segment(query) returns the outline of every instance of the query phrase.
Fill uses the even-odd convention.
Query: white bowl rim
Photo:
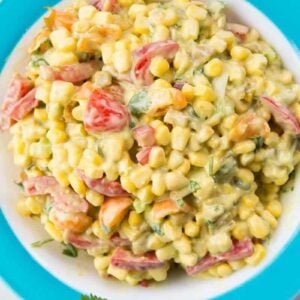
[[[8,202],[1,201],[2,210],[9,225],[22,245],[33,258],[49,272],[55,277],[70,287],[86,294],[90,293],[101,294],[101,290],[97,287],[85,288],[79,281],[87,282],[76,275],[80,279],[73,282],[74,277],[66,278],[67,273],[58,271],[57,264],[54,268],[50,263],[51,259],[58,259],[50,253],[54,249],[59,250],[56,246],[51,246],[41,249],[40,253],[31,248],[29,244],[15,224],[15,216]],[[300,82],[300,62],[295,50],[277,27],[265,16],[251,4],[243,0],[227,0],[228,4],[237,11],[239,7],[239,15],[243,21],[246,14],[253,15],[267,26],[259,30],[266,40],[274,44],[273,38],[267,39],[268,34],[276,36],[276,45],[282,44],[286,51],[286,55],[281,55],[288,68],[294,71],[297,81]],[[288,233],[278,250],[274,253],[272,258],[268,260],[254,270],[246,269],[235,273],[240,275],[243,279],[236,278],[235,283],[227,283],[228,279],[207,281],[209,285],[214,286],[213,292],[206,291],[203,299],[216,297],[228,292],[239,287],[253,278],[267,268],[271,263],[275,261],[297,234],[300,227],[300,221],[294,222],[292,226],[292,230]],[[180,299],[184,296],[189,296],[186,290],[178,292],[177,287],[173,294],[166,293],[166,288],[163,284],[164,292],[162,295],[154,287],[149,295],[149,289],[137,287],[134,288],[114,283],[103,281],[104,285],[109,285],[108,289],[104,289],[108,297],[115,300],[123,298],[125,292],[127,300],[135,296],[141,295],[145,300],[152,299],[155,295],[159,296],[172,296],[172,299]],[[11,60],[22,47],[24,40],[28,40],[29,34],[39,28],[40,18],[29,30],[19,42],[9,57],[2,71],[2,78],[9,73],[8,68],[12,68]],[[199,295],[192,293],[190,299],[199,299]],[[291,194],[295,195],[300,189],[299,185],[297,185],[295,191]],[[4,87],[7,83],[4,84],[4,80],[0,81],[0,89]],[[281,54],[281,49],[274,45],[276,50]],[[3,193],[0,193],[0,198],[3,199]],[[81,267],[85,268],[87,266],[83,263]],[[37,226],[30,221],[32,226]],[[258,23],[256,27],[261,27]],[[300,205],[295,205],[300,209]],[[214,287],[218,286],[218,290]],[[197,281],[197,285],[200,285]]]

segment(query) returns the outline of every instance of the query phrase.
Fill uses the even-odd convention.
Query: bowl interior
[[[17,169],[13,165],[12,155],[7,150],[9,135],[3,134],[0,141],[0,167],[2,171],[0,175],[1,189],[0,193],[1,207],[12,229],[27,251],[46,269],[56,277],[71,287],[85,294],[93,293],[116,300],[120,299],[125,300],[135,297],[146,300],[155,299],[166,299],[170,296],[173,300],[187,298],[191,300],[211,298],[226,292],[245,282],[259,273],[271,263],[298,231],[299,221],[300,201],[296,198],[300,191],[300,187],[298,183],[293,192],[285,195],[283,200],[284,212],[280,220],[278,228],[271,240],[266,258],[263,263],[254,268],[246,268],[233,274],[229,278],[221,279],[200,280],[189,278],[181,271],[175,271],[170,274],[170,278],[165,282],[147,289],[140,287],[131,287],[126,284],[112,280],[99,278],[93,266],[92,258],[82,253],[75,259],[61,255],[61,246],[56,243],[50,243],[39,249],[29,246],[32,242],[46,238],[47,236],[38,220],[20,217],[15,210],[15,205],[20,191],[14,182],[17,176]],[[293,71],[296,79],[300,83],[300,64],[298,56],[280,31],[261,13],[246,1],[240,0],[228,0],[228,6],[227,11],[230,18],[234,20],[238,20],[250,26],[257,28],[267,41],[271,43],[283,59],[287,68]],[[11,54],[1,75],[0,88],[0,99],[3,98],[4,92],[13,73],[22,70],[27,59],[27,49],[32,38],[42,25],[42,20],[39,20],[24,36]],[[68,0],[57,5],[61,7],[72,1]]]

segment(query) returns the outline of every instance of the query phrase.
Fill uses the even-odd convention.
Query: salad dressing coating
[[[247,265],[256,266],[266,254],[265,242],[272,236],[282,211],[280,199],[282,193],[292,189],[292,179],[300,157],[297,147],[297,137],[300,132],[300,88],[275,51],[255,30],[244,25],[227,22],[223,4],[213,0],[205,4],[199,1],[177,0],[162,3],[126,0],[78,1],[63,11],[50,9],[43,28],[34,39],[29,49],[30,61],[25,75],[16,74],[9,85],[1,110],[1,128],[12,133],[10,148],[14,155],[14,163],[23,169],[19,177],[24,188],[16,209],[24,216],[37,216],[46,230],[53,239],[68,245],[73,252],[79,249],[94,257],[94,265],[101,276],[112,276],[133,285],[151,280],[160,281],[166,280],[170,267],[177,263],[190,276],[224,277]]]

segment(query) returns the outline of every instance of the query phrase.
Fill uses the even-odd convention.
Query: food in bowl
[[[275,229],[282,211],[280,199],[281,193],[288,190],[299,159],[297,136],[300,132],[300,89],[272,47],[262,39],[257,31],[244,25],[226,21],[223,4],[214,0],[208,3],[179,0],[162,3],[151,3],[107,0],[103,1],[79,1],[62,11],[51,9],[43,28],[35,38],[29,50],[30,60],[25,76],[16,74],[9,85],[2,107],[1,126],[4,131],[9,129],[13,136],[10,146],[13,152],[15,164],[22,168],[19,182],[24,188],[16,209],[24,216],[38,217],[48,233],[55,240],[67,245],[66,254],[76,256],[76,249],[82,249],[94,258],[95,267],[101,276],[109,275],[132,284],[166,280],[170,266],[180,265],[189,276],[202,276],[224,277],[245,266],[258,264],[266,254],[265,243]]]

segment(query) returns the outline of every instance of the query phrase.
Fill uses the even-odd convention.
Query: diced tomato
[[[221,259],[227,261],[232,261],[239,260],[252,255],[254,250],[253,244],[251,240],[250,239],[246,239],[244,240],[236,241],[234,244],[233,248],[227,252],[226,252],[217,256]]]
[[[40,177],[28,178],[23,182],[25,193],[29,195],[47,195],[47,194],[51,195],[51,199],[56,209],[65,212],[87,212],[88,208],[88,204],[86,200],[82,199],[80,196],[70,189],[68,189],[61,187],[55,178],[51,176],[38,176]]]
[[[245,139],[258,137],[260,136],[265,137],[270,133],[270,129],[269,125],[267,121],[261,117],[253,113],[247,113],[249,114],[242,115],[239,117],[236,123],[231,130],[230,129],[229,136],[230,140],[237,142],[245,140]]]
[[[206,270],[213,266],[217,265],[220,261],[217,257],[209,255],[207,255],[199,261],[196,265],[188,267],[186,269],[187,274],[191,276]]]
[[[121,102],[123,101],[124,91],[122,87],[118,85],[110,85],[112,86],[105,87],[104,90],[109,94],[117,101]]]
[[[110,198],[106,198],[100,209],[99,214],[99,220],[100,224],[104,226],[108,231],[110,231],[116,228],[122,221],[127,213],[129,209],[132,204],[132,199],[128,197],[112,197]]]
[[[110,240],[114,247],[125,247],[130,245],[131,244],[129,240],[127,239],[122,238],[119,234],[119,233],[115,232],[117,233],[114,233],[110,238]]]
[[[194,275],[198,273],[206,270],[213,266],[225,261],[233,261],[242,259],[248,257],[252,255],[254,251],[253,242],[249,239],[248,239],[240,241],[236,241],[233,246],[232,249],[222,254],[216,255],[211,255],[209,254],[207,255],[199,261],[196,265],[189,267],[185,268],[188,275]]]
[[[181,208],[174,200],[170,199],[166,199],[154,203],[154,204],[152,208],[152,215],[154,219],[161,219],[172,214],[175,214],[184,211],[184,212],[188,212],[191,211],[191,207],[188,204],[184,203]]]
[[[100,11],[104,11],[115,12],[117,11],[119,7],[117,1],[115,0],[89,0],[90,5],[92,5],[98,9]]]
[[[139,151],[136,155],[137,161],[142,165],[144,165],[148,163],[151,151],[152,148],[150,147],[146,147]]]
[[[77,19],[74,13],[70,11],[66,11],[51,9],[50,12],[49,16],[43,19],[46,25],[50,30],[57,29],[63,27],[69,30],[71,30],[73,25],[76,21]]]
[[[122,188],[121,184],[117,181],[110,181],[105,178],[92,179],[86,176],[83,171],[79,170],[77,172],[88,187],[92,190],[102,195],[110,197],[117,197],[128,196],[128,193]]]
[[[56,207],[50,210],[49,218],[59,229],[64,230],[70,231],[76,233],[83,233],[91,224],[93,220],[92,218],[85,213],[81,212],[70,212],[62,211],[58,209]]]
[[[183,90],[182,89],[185,83],[181,81],[176,81],[173,85],[173,87],[179,90]]]
[[[235,35],[242,40],[245,40],[249,31],[249,27],[241,24],[233,23],[227,23],[227,29],[233,33]]]
[[[162,56],[168,59],[172,59],[175,55],[179,48],[179,45],[175,42],[171,40],[167,40],[165,41],[161,41],[148,44],[142,47],[135,51],[135,61],[133,67],[133,79],[140,81],[145,85],[149,85],[154,80],[149,70],[149,67],[152,59],[156,56]]]
[[[111,263],[113,266],[131,271],[141,271],[163,267],[166,263],[159,261],[154,252],[148,252],[140,256],[135,255],[129,251],[119,247],[115,249],[112,255],[111,259]]]
[[[279,125],[280,125],[285,129],[292,131],[295,135],[299,135],[300,133],[300,122],[297,118],[292,112],[289,108],[277,102],[269,97],[264,96],[260,98],[262,99],[261,100],[264,104],[268,106],[275,118]]]
[[[45,80],[53,81],[56,80],[60,80],[69,82],[74,83],[79,83],[88,79],[96,72],[100,65],[97,61],[92,61],[90,62],[80,63],[76,64],[68,65],[60,67],[55,67],[57,68],[46,66],[40,66],[40,77]]]
[[[110,94],[106,91],[102,89],[96,89],[92,94],[88,103],[87,110],[84,117],[84,123],[85,127],[88,131],[99,132],[103,132],[107,131],[114,132],[120,131],[128,126],[129,120],[129,114],[126,106],[115,100],[114,96]]]
[[[20,120],[33,110],[38,104],[38,101],[35,97],[36,92],[36,88],[35,88],[30,91],[23,97],[18,101],[13,106],[11,110],[10,116],[12,120],[18,121]]]
[[[26,96],[33,88],[33,83],[30,79],[25,78],[18,74],[16,74],[10,83],[4,98],[1,110],[1,119],[0,121],[2,130],[6,130],[10,127],[12,123],[12,119],[11,114],[15,114],[19,117],[23,117],[34,108],[33,104],[37,104],[31,99],[32,93],[27,98]],[[24,102],[23,97],[26,97]],[[21,105],[24,103],[25,107]],[[28,105],[28,107],[25,106]]]
[[[155,143],[155,131],[151,126],[147,125],[144,125],[134,128],[132,131],[134,139],[135,139],[140,147],[150,147],[154,145]]]

